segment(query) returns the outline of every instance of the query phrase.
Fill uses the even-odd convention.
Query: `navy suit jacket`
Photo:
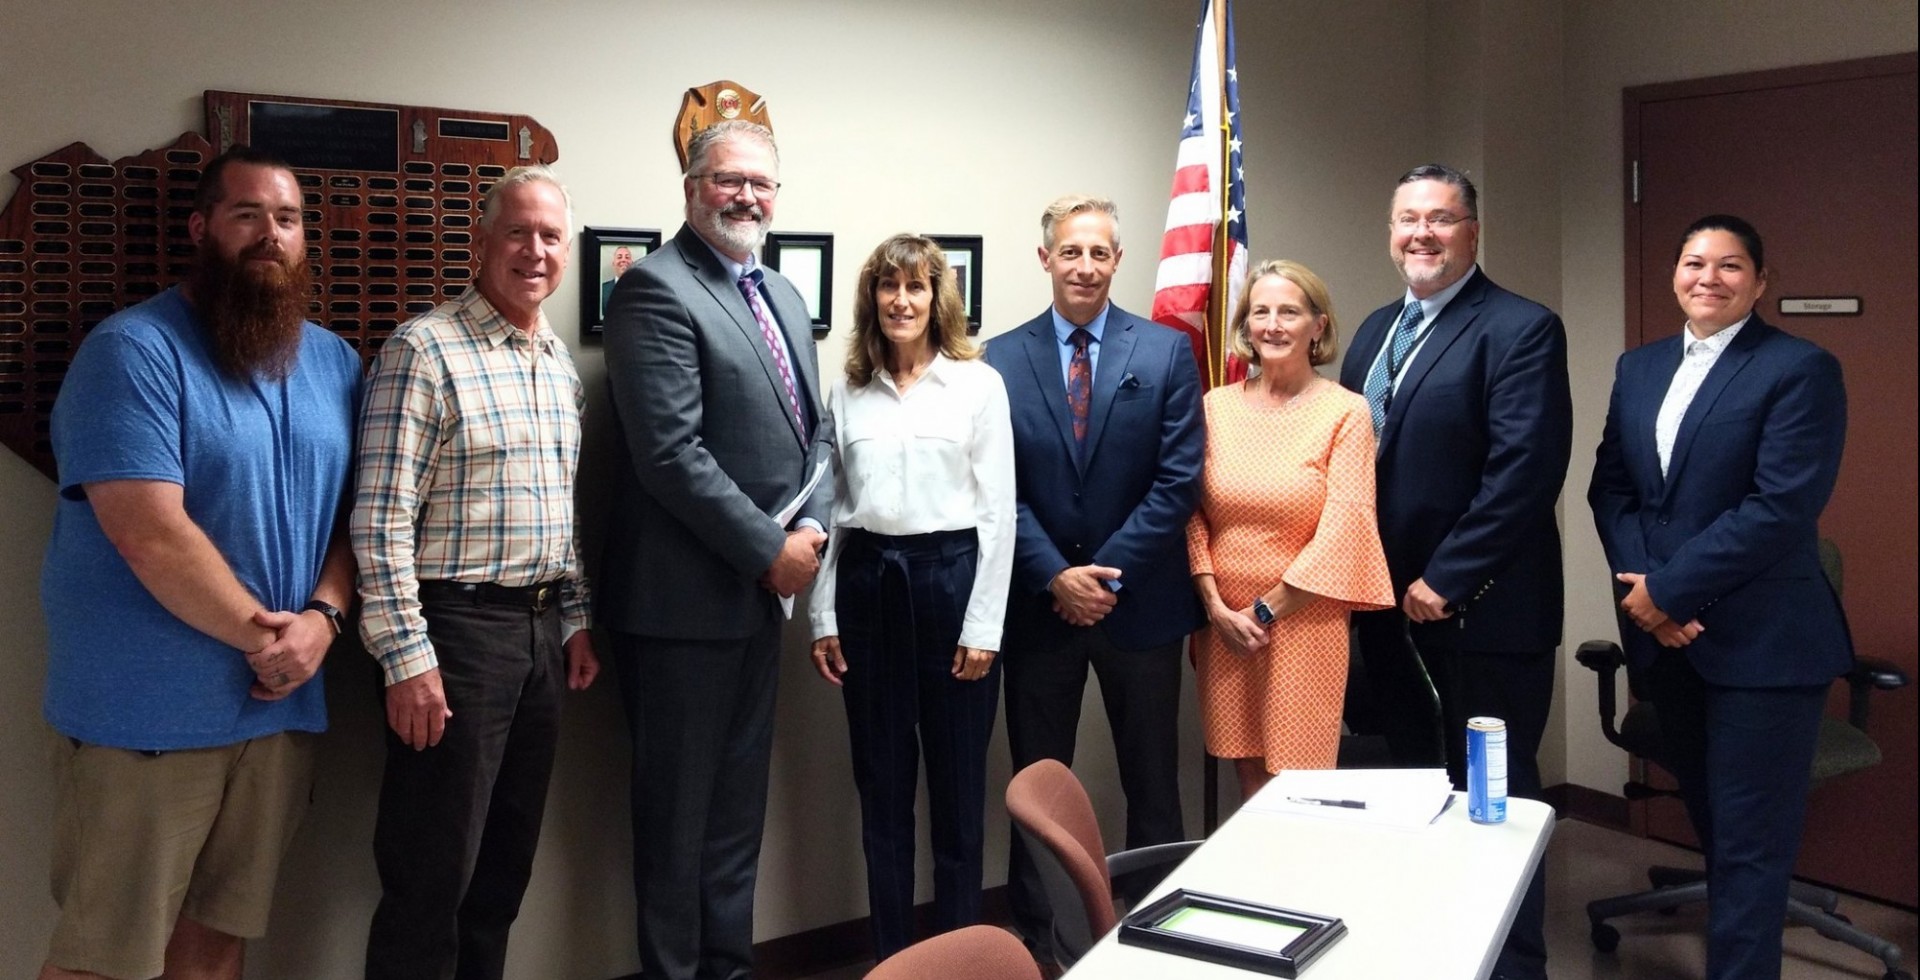
[[[1190,342],[1183,334],[1110,306],[1092,385],[1086,450],[1077,454],[1051,310],[988,343],[985,358],[1002,374],[1009,397],[1016,451],[1017,543],[1006,630],[1026,646],[1064,643],[1071,629],[1053,610],[1048,584],[1066,567],[1097,563],[1123,571],[1116,608],[1099,623],[1116,649],[1138,650],[1174,642],[1199,627],[1204,619],[1192,584],[1184,529],[1197,504],[1204,443],[1198,372]]]
[[[1705,629],[1684,651],[1700,675],[1711,684],[1740,687],[1826,684],[1852,665],[1852,648],[1842,611],[1819,562],[1817,520],[1834,488],[1844,443],[1847,406],[1839,363],[1823,349],[1772,327],[1754,315],[1722,353],[1683,416],[1666,476],[1661,474],[1655,443],[1655,418],[1681,360],[1684,333],[1625,352],[1617,361],[1616,378],[1588,497],[1612,572],[1644,572],[1654,603],[1678,622],[1698,619]],[[1623,621],[1623,645],[1636,667],[1648,664],[1661,649],[1650,635]]]
[[[1448,620],[1409,626],[1419,646],[1494,652],[1550,650],[1561,642],[1564,602],[1560,538],[1554,509],[1570,460],[1572,415],[1563,324],[1553,311],[1499,287],[1477,270],[1441,312],[1400,383],[1378,441],[1377,506],[1382,541],[1397,597],[1420,577],[1455,610]],[[1366,376],[1404,305],[1398,300],[1371,313],[1358,331],[1342,365],[1341,383],[1363,394]]]

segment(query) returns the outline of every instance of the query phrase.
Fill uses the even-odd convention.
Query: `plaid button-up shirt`
[[[361,633],[367,649],[379,659],[389,686],[438,666],[421,610],[417,584],[424,579],[521,586],[560,581],[563,637],[587,626],[589,597],[579,558],[573,495],[580,445],[584,392],[569,352],[542,317],[531,333],[515,327],[471,287],[462,295],[403,325],[382,346],[368,383],[361,423],[357,492],[350,526],[363,599]]]

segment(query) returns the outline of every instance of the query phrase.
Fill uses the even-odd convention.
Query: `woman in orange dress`
[[[1204,397],[1207,440],[1201,502],[1187,528],[1193,580],[1210,621],[1193,639],[1207,751],[1234,760],[1244,799],[1282,769],[1334,768],[1348,667],[1349,611],[1392,607],[1393,595],[1375,517],[1374,440],[1365,399],[1316,374],[1313,367],[1334,361],[1338,332],[1326,286],[1312,271],[1291,261],[1267,261],[1254,270],[1236,308],[1229,339],[1234,352],[1260,369],[1244,383],[1216,388]]]

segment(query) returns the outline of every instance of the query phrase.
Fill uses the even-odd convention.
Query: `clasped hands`
[[[316,675],[335,636],[331,623],[321,613],[259,610],[252,615],[251,624],[266,632],[263,647],[244,656],[256,679],[249,689],[250,696],[257,700],[272,701],[283,699]]]
[[[1689,645],[1705,628],[1696,618],[1684,624],[1677,623],[1654,603],[1645,585],[1646,574],[1625,572],[1616,575],[1616,580],[1631,587],[1618,605],[1638,627],[1649,633],[1663,646],[1677,648]]]
[[[1057,574],[1048,586],[1053,599],[1052,611],[1073,626],[1091,626],[1103,619],[1117,605],[1117,594],[1107,583],[1121,580],[1122,571],[1117,568],[1095,565],[1069,566]]]
[[[1263,649],[1268,641],[1267,631],[1252,614],[1251,605],[1245,610],[1235,610],[1216,598],[1208,604],[1207,615],[1215,635],[1231,650],[1237,654],[1248,655]]]

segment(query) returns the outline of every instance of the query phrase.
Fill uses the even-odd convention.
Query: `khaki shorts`
[[[56,733],[55,751],[57,783],[51,886],[61,913],[47,958],[55,967],[119,978],[150,978],[163,973],[165,948],[180,915],[220,932],[247,938],[264,935],[280,862],[311,797],[315,735],[289,731],[223,747],[152,754],[74,742]]]

